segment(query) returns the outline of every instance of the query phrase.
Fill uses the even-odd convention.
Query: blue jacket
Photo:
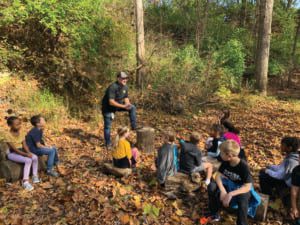
[[[249,201],[248,210],[248,215],[253,218],[255,217],[257,208],[261,203],[261,198],[259,194],[254,190],[253,185],[252,186],[250,192],[251,197],[250,197]],[[232,181],[226,178],[222,178],[222,182],[226,190],[229,192],[233,191],[241,187]],[[233,197],[230,203],[230,207],[234,209],[236,209],[238,208],[238,204],[237,203],[236,198]]]

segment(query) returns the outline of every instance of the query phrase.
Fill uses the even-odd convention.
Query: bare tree
[[[143,4],[143,0],[135,0],[136,18],[136,57],[137,61],[136,78],[136,84],[137,88],[142,89],[143,87],[143,82],[145,74],[145,67],[144,69],[145,60],[144,31],[144,21],[143,17],[144,15]]]
[[[266,95],[267,93],[268,74],[269,54],[270,48],[271,30],[272,20],[273,4],[273,0],[261,0],[260,3],[259,27],[259,28],[257,44],[257,54],[255,66],[256,80],[257,88],[262,95]]]
[[[297,62],[296,55],[297,45],[300,34],[300,9],[298,12],[298,23],[296,29],[294,41],[292,50],[291,59],[291,68],[288,75],[288,82],[287,86],[290,87],[292,82],[292,78]]]

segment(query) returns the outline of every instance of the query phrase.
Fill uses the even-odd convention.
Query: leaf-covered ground
[[[138,169],[129,178],[119,179],[101,173],[101,162],[110,159],[109,155],[103,147],[102,130],[102,123],[98,126],[92,126],[74,119],[66,118],[54,129],[47,129],[46,134],[47,143],[58,146],[61,163],[60,172],[62,176],[58,178],[51,178],[41,173],[42,183],[35,186],[35,190],[29,193],[23,190],[19,182],[13,183],[0,182],[0,224],[166,224],[196,224],[200,216],[207,210],[207,195],[205,190],[201,190],[193,197],[185,196],[181,199],[170,201],[158,190],[155,181],[155,172],[153,164],[155,153],[148,155],[142,155]],[[300,101],[280,101],[273,98],[266,99],[248,95],[236,95],[218,105],[230,107],[232,114],[232,119],[241,129],[241,138],[248,154],[249,163],[257,184],[257,174],[258,170],[268,164],[278,163],[282,158],[279,148],[281,136],[294,135],[300,136]],[[138,119],[142,125],[148,125],[156,128],[156,145],[159,146],[162,142],[162,131],[171,127],[181,136],[188,137],[189,131],[198,131],[203,135],[202,145],[208,136],[207,131],[208,126],[217,121],[220,111],[215,107],[211,107],[201,113],[177,117],[155,112],[138,111]],[[0,126],[6,126],[4,118],[7,109],[11,108],[22,112],[24,118],[29,118],[30,114],[26,110],[26,105],[22,108],[16,108],[10,89],[15,86],[27,88],[29,82],[36,88],[36,83],[32,81],[23,81],[12,77],[10,81],[0,82]],[[264,224],[287,224],[285,210],[277,209],[279,204],[274,204],[274,209],[269,209],[268,220]],[[234,216],[223,211],[221,224],[234,224]],[[114,122],[114,130],[120,122],[124,116],[120,116],[118,120]],[[23,125],[24,129],[30,129],[30,124],[26,121]],[[260,224],[252,221],[251,224]]]

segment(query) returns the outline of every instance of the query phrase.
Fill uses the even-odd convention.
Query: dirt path
[[[204,189],[192,199],[169,201],[160,193],[155,184],[155,178],[153,165],[154,155],[143,155],[139,169],[130,177],[126,179],[116,179],[102,173],[100,163],[109,158],[108,153],[101,147],[103,143],[98,130],[77,120],[66,118],[59,126],[58,132],[50,129],[46,132],[48,143],[56,145],[59,149],[59,153],[62,163],[61,172],[62,176],[57,179],[47,177],[42,172],[41,176],[44,183],[35,186],[35,190],[30,193],[23,191],[19,182],[11,184],[5,184],[0,187],[0,224],[153,224],[194,224],[207,207],[207,195]],[[280,139],[285,135],[295,135],[300,136],[300,103],[264,99],[253,96],[234,96],[223,104],[231,107],[232,119],[242,130],[241,136],[242,142],[248,153],[250,166],[255,177],[259,169],[267,164],[277,163],[283,158],[279,151]],[[203,134],[202,144],[207,136],[207,127],[217,120],[218,110],[214,109],[207,109],[202,114],[179,117],[168,116],[160,113],[138,111],[140,122],[145,125],[150,125],[157,129],[157,147],[161,142],[161,131],[170,126],[183,136],[188,136],[190,131],[197,130]],[[15,109],[14,102],[10,101],[9,90],[12,85],[20,85],[27,86],[29,81],[22,81],[15,78],[5,85],[0,85],[0,126],[6,127],[4,119],[5,111],[10,108],[24,111],[24,117],[30,117],[26,113],[26,107],[21,109]],[[276,221],[283,221],[284,214],[282,210],[276,211],[270,210],[267,222],[262,224],[283,224]],[[223,224],[233,224],[233,216],[223,212]],[[24,129],[30,129],[29,122],[24,122]]]

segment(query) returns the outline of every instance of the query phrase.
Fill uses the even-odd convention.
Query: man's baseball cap
[[[118,78],[128,78],[128,75],[124,72],[118,72],[117,75]]]

